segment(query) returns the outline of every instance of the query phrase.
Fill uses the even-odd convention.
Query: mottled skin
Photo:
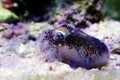
[[[43,49],[48,46],[51,45],[52,48],[56,48],[52,50],[57,50],[53,52],[55,53],[50,52],[52,53],[50,54],[55,54],[53,55],[59,57],[59,61],[61,61],[68,64],[72,67],[76,68],[77,67],[82,67],[87,69],[96,68],[100,68],[102,66],[106,65],[108,63],[109,57],[109,53],[108,49],[104,43],[97,39],[83,32],[79,29],[75,28],[76,29],[71,28],[66,25],[63,26],[54,30],[50,30],[46,32],[45,31],[45,36],[41,39],[42,43],[42,49]],[[47,46],[44,46],[44,44],[47,40],[48,41]],[[52,59],[52,56],[51,57]]]
[[[61,47],[60,50],[59,54],[61,54],[65,60],[62,61],[71,65],[70,66],[74,67],[78,67],[80,66],[84,68],[88,69],[96,67],[100,68],[102,66],[107,64],[109,59],[109,53],[108,49],[104,43],[97,39],[84,33],[81,31],[79,30],[81,29],[75,29],[69,34],[68,34],[65,40],[66,43],[65,46]]]

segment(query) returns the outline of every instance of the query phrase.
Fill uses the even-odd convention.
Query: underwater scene
[[[120,80],[120,8],[120,0],[42,0],[0,0],[0,80]]]

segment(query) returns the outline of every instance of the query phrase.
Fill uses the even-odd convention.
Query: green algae
[[[2,7],[2,3],[0,3],[0,22],[8,22],[6,21],[10,22],[14,21],[18,19],[18,16],[12,12]]]

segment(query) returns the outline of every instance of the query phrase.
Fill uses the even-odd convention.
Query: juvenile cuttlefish
[[[79,29],[75,28],[72,28],[67,25],[63,25],[63,26],[58,28],[54,30],[50,30],[43,33],[45,34],[43,38],[40,39],[40,42],[44,43],[42,44],[42,48],[40,49],[47,50],[48,50],[52,48],[52,52],[53,51],[56,50],[54,56],[60,57],[58,58],[62,60],[61,61],[70,65],[70,66],[75,68],[80,67],[88,69],[95,68],[101,68],[101,67],[106,65],[108,63],[109,59],[109,54],[110,56],[108,49],[104,43],[96,38],[93,37],[83,32]],[[48,53],[53,55],[53,53]],[[49,46],[50,45],[52,46]],[[48,46],[50,47],[47,47]]]

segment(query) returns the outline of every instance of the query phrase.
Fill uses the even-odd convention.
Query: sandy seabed
[[[48,28],[52,28],[51,26],[46,23],[35,23],[27,24],[27,26],[24,30],[24,28],[19,29],[22,31],[18,31],[16,30],[13,32],[20,36],[10,38],[11,36],[11,29],[6,28],[8,29],[2,30],[7,27],[4,27],[2,24],[0,27],[1,27],[0,36],[0,80],[120,80],[120,75],[119,77],[120,71],[120,55],[118,54],[112,53],[113,50],[118,49],[120,48],[120,22],[111,20],[104,20],[106,21],[102,21],[99,23],[91,25],[92,26],[83,30],[83,31],[90,35],[95,37],[103,41],[107,46],[108,47],[111,54],[110,53],[110,58],[109,63],[105,66],[102,67],[101,70],[93,68],[94,69],[86,70],[82,68],[73,69],[68,65],[61,62],[56,61],[51,63],[49,62],[45,62],[45,58],[43,57],[37,52],[38,50],[36,42],[31,40],[28,40],[25,38],[29,36],[27,34],[38,36],[39,33],[41,33],[41,29],[45,30],[44,29],[46,25],[50,27]],[[26,29],[29,32],[25,33]],[[8,27],[10,25],[4,24]],[[26,24],[20,24],[24,26]]]

